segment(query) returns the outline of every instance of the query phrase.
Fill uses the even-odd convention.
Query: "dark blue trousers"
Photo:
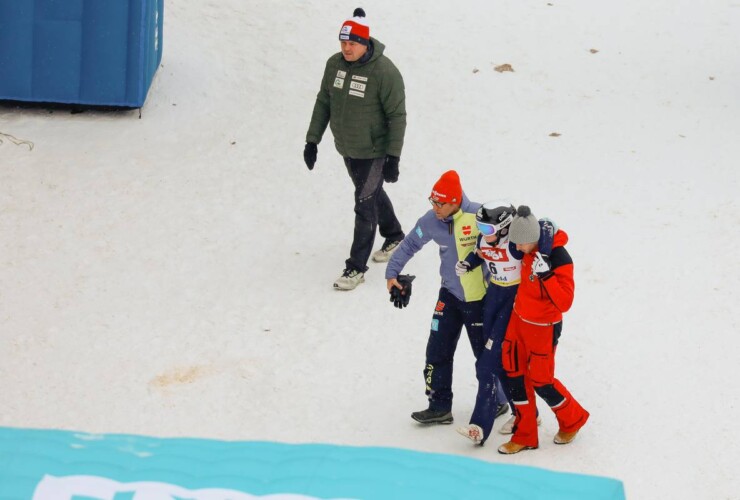
[[[496,411],[498,406],[508,401],[511,408],[514,408],[508,385],[508,379],[502,364],[502,345],[512,311],[518,285],[514,286],[504,287],[489,284],[484,300],[483,313],[483,318],[485,337],[484,347],[476,363],[476,374],[478,381],[478,390],[475,407],[469,423],[478,425],[482,428],[484,439],[489,436],[493,426]]]
[[[441,288],[433,316],[426,352],[426,364],[424,371],[426,394],[429,400],[429,409],[451,411],[453,394],[452,389],[453,367],[454,356],[463,325],[464,325],[476,360],[483,349],[483,300],[468,302],[461,301],[445,288]]]

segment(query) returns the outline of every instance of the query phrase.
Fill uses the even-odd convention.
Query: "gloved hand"
[[[548,255],[543,255],[538,250],[535,254],[535,257],[532,263],[532,272],[538,275],[541,279],[547,277],[551,272],[551,268]]]
[[[393,287],[390,292],[390,300],[394,305],[397,308],[401,309],[408,306],[412,291],[412,283],[415,278],[415,275],[399,275],[396,279],[402,287],[402,289],[400,289]]]
[[[387,155],[383,167],[383,177],[386,182],[390,183],[394,183],[398,180],[399,174],[399,164],[400,158],[392,155]]]
[[[304,156],[304,160],[309,170],[313,169],[317,159],[317,144],[311,142],[307,142],[305,146],[303,156]]]
[[[455,272],[457,276],[462,276],[468,272],[470,271],[471,267],[470,263],[464,260],[463,260],[456,262],[455,268]]]

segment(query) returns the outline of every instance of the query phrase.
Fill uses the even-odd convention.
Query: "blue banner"
[[[0,428],[0,499],[67,500],[163,500],[167,499],[218,500],[238,500],[260,498],[276,500],[337,499],[511,499],[554,499],[625,500],[622,483],[614,479],[554,472],[532,467],[495,464],[464,457],[387,448],[302,444],[295,445],[267,442],[234,442],[188,438],[166,439],[127,435],[97,435],[64,431]]]

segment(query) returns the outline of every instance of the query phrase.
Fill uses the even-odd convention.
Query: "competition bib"
[[[513,257],[509,252],[509,239],[506,237],[491,245],[481,238],[479,253],[484,261],[484,265],[489,273],[489,281],[493,284],[501,286],[509,286],[519,284],[521,279],[521,261]]]

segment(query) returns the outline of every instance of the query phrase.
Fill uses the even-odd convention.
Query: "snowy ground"
[[[570,1],[365,2],[372,30],[406,78],[409,121],[399,183],[387,187],[407,231],[426,209],[429,189],[444,169],[457,168],[469,197],[479,201],[503,197],[532,206],[535,215],[552,217],[569,232],[576,269],[576,302],[566,317],[556,372],[593,416],[572,447],[551,444],[557,422],[546,413],[539,450],[503,458],[494,449],[505,437],[493,437],[488,447],[474,448],[450,427],[419,428],[408,414],[425,406],[421,376],[427,331],[438,287],[436,249],[425,249],[406,269],[417,276],[411,307],[399,312],[387,302],[381,265],[373,265],[363,286],[348,294],[330,289],[348,254],[352,224],[352,188],[329,134],[319,147],[318,167],[310,174],[302,162],[303,143],[325,59],[338,49],[338,27],[357,5],[338,1],[209,0],[193,4],[168,0],[165,7],[164,59],[142,112],[70,112],[0,107],[0,132],[34,142],[33,150],[4,141],[0,153],[0,425],[155,435],[399,447],[620,478],[630,499],[740,499],[740,480],[733,471],[740,457],[740,387],[735,364],[740,357],[738,294],[740,219],[738,171],[740,3],[736,0]],[[462,342],[456,365],[455,422],[465,424],[474,404],[475,378],[469,346]],[[499,73],[493,67],[506,63],[515,71]]]

